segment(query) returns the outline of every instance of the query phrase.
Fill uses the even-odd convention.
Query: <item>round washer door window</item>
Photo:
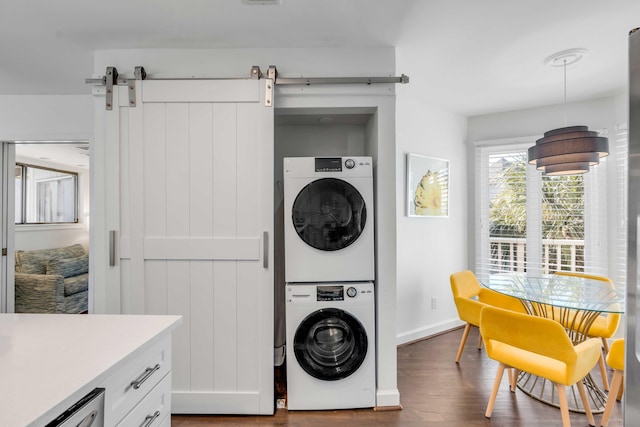
[[[294,338],[294,353],[299,364],[308,374],[318,379],[331,381],[343,379],[354,373],[360,367],[364,360],[368,349],[368,341],[365,330],[361,323],[350,314],[342,310],[331,308],[318,310],[305,318],[297,328]]]
[[[310,183],[300,191],[293,204],[292,213],[292,219],[295,230],[303,241],[314,248],[326,251],[331,251],[343,249],[356,241],[363,231],[366,223],[366,208],[364,199],[357,189],[347,182],[339,179],[329,178],[323,178]]]

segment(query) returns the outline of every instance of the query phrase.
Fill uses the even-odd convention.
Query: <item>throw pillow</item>
[[[46,274],[51,275],[61,275],[65,278],[87,273],[89,268],[88,263],[89,258],[88,253],[79,257],[67,259],[54,259],[47,262]]]

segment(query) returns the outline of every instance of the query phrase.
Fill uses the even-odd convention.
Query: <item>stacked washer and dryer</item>
[[[298,157],[284,159],[284,214],[286,335],[287,405],[289,410],[315,410],[375,407],[375,297],[373,284],[375,268],[374,250],[373,185],[372,161],[370,157]]]

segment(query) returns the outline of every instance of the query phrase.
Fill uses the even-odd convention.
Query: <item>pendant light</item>
[[[535,146],[528,148],[528,158],[529,164],[535,164],[537,169],[542,171],[546,175],[568,175],[585,173],[589,171],[591,166],[599,165],[599,158],[609,155],[608,139],[599,135],[594,131],[589,131],[587,126],[574,126],[566,127],[566,112],[567,108],[566,85],[566,67],[581,59],[586,51],[582,49],[570,49],[550,56],[545,62],[549,67],[564,67],[564,91],[565,127],[552,130],[544,133],[544,137],[537,140]]]

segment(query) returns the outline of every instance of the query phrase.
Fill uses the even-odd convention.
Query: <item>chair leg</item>
[[[510,384],[510,387],[511,391],[515,393],[516,391],[517,384],[518,378],[520,372],[519,370],[514,368]]]
[[[556,383],[555,384],[558,394],[562,419],[563,427],[570,427],[570,417],[568,407],[568,403],[565,385]]]
[[[459,363],[464,346],[470,331],[471,325],[472,324],[467,323],[464,330],[463,335],[461,340],[456,358],[456,363]]]
[[[595,422],[594,417],[589,404],[584,385],[582,380],[577,382],[577,387],[579,391],[582,402],[590,425],[595,427]]]
[[[494,382],[489,402],[486,409],[485,416],[490,419],[492,413],[495,402],[500,385],[503,375],[506,366],[502,363],[499,363],[497,373]]]
[[[478,344],[478,350],[481,350],[482,346],[482,337],[479,333]]]
[[[609,350],[608,338],[601,337],[602,343],[603,341],[604,353],[605,355],[608,354]]]
[[[599,367],[602,379],[603,385],[603,387],[605,391],[609,391],[609,384],[606,366],[605,364],[604,353],[601,352],[599,360]]]
[[[622,383],[623,375],[623,371],[615,370],[612,378],[611,387],[607,399],[601,422],[601,426],[606,427],[608,424],[614,404],[616,400],[617,395]]]
[[[617,400],[619,401],[623,400],[622,399],[624,388],[624,376],[623,376],[619,390],[617,394]]]

